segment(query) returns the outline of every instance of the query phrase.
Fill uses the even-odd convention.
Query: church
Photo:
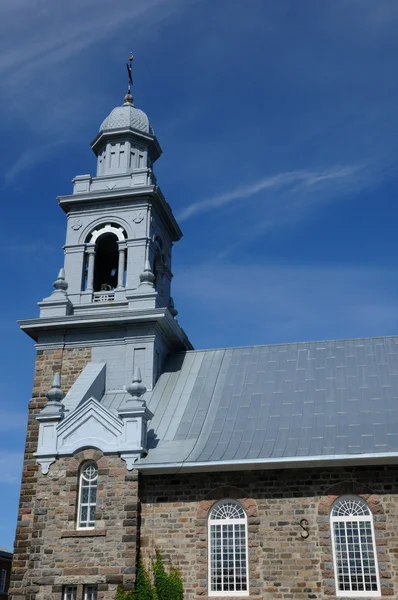
[[[146,114],[135,106],[130,87],[124,101],[106,116],[90,146],[97,159],[97,175],[76,175],[72,192],[57,199],[66,216],[64,263],[48,296],[39,302],[39,316],[20,321],[20,327],[35,342],[37,351],[33,390],[30,403],[10,596],[14,600],[114,600],[118,584],[133,590],[139,555],[149,570],[156,552],[180,571],[186,600],[226,599],[279,600],[398,597],[398,337],[387,337],[201,350],[194,349],[180,324],[172,296],[172,251],[183,234],[156,180],[153,167],[163,151]]]

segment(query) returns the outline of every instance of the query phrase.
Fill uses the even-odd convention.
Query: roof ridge
[[[393,335],[389,336],[374,336],[350,338],[343,338],[320,340],[297,341],[293,342],[282,342],[267,344],[244,345],[238,346],[216,347],[189,350],[178,352],[180,354],[207,352],[219,350],[230,350],[250,348],[278,347],[285,346],[319,344],[342,342],[347,342],[366,341],[384,339],[382,340],[393,339],[398,339],[398,335]]]

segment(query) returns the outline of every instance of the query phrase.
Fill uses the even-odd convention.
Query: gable
[[[69,453],[73,452],[82,447],[98,447],[104,452],[117,450],[119,440],[121,436],[123,428],[122,422],[101,405],[95,398],[91,397],[85,402],[69,416],[57,426],[58,448],[58,454]]]

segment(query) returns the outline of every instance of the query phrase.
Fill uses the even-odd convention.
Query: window
[[[331,516],[332,542],[337,596],[380,596],[380,589],[372,514],[367,504],[359,497],[346,495],[336,500],[332,507]]]
[[[95,523],[96,499],[97,493],[98,471],[97,466],[93,461],[83,466],[80,475],[78,510],[78,520],[77,527],[81,529],[95,528]]]
[[[88,585],[84,586],[84,600],[97,600],[97,586],[95,585]]]
[[[0,578],[0,593],[2,593],[6,591],[6,586],[7,572],[5,569],[1,569]]]
[[[76,600],[77,596],[77,586],[64,586],[63,596],[63,600]]]
[[[240,596],[248,594],[247,553],[247,519],[246,514],[241,505],[232,500],[224,500],[213,507],[209,515],[209,596]]]

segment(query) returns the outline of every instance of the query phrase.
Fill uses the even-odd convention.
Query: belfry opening
[[[127,260],[127,250],[125,242],[127,237],[126,231],[118,225],[109,223],[100,226],[89,234],[86,239],[85,248],[85,258],[83,272],[82,290],[93,293],[110,292],[118,288],[123,288],[126,284]],[[99,301],[95,299],[99,296],[95,295],[93,301]],[[112,294],[111,301],[114,297]]]
[[[94,291],[96,292],[116,289],[118,282],[118,261],[119,257],[118,240],[115,234],[111,233],[107,233],[102,235],[97,239],[95,256],[94,279]]]

